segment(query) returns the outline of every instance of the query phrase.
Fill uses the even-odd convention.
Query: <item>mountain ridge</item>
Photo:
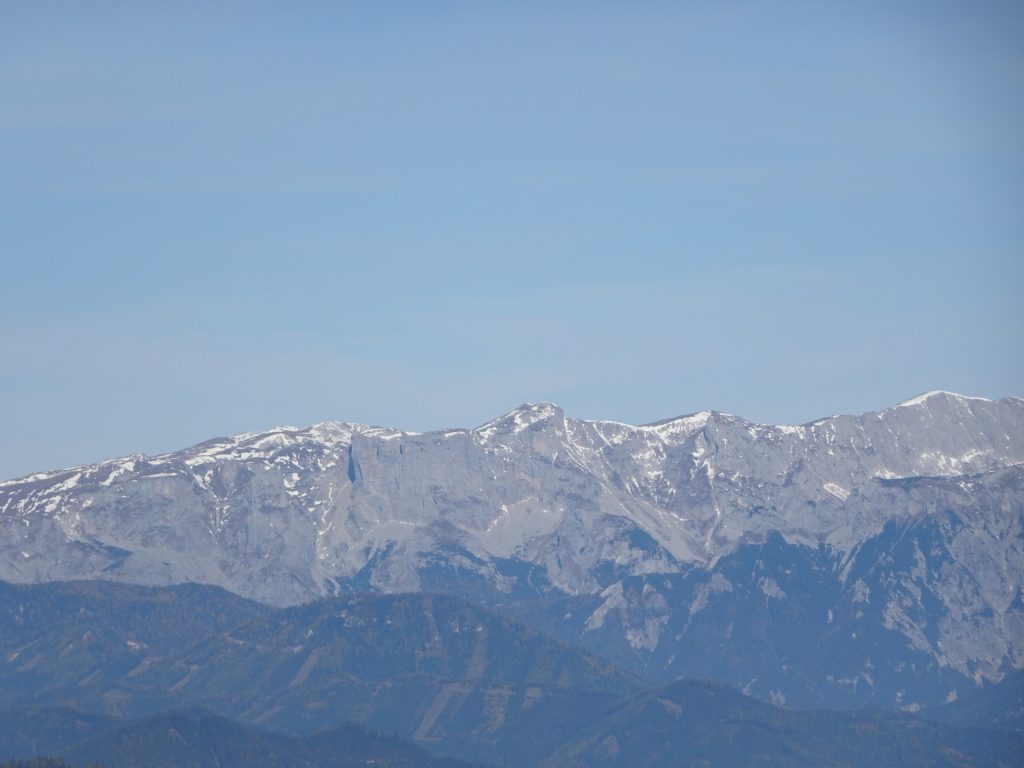
[[[307,433],[314,436],[336,437],[339,432],[350,439],[352,434],[385,435],[389,437],[478,432],[517,413],[534,411],[538,409],[564,413],[562,406],[550,401],[527,401],[496,418],[474,427],[446,427],[423,431],[404,430],[397,427],[339,420],[327,420],[304,426],[288,424],[273,425],[267,429],[209,438],[180,449],[152,454],[137,452],[74,465],[35,472],[0,480],[0,488],[24,482],[40,480],[64,473],[96,468],[106,464],[137,460],[163,459],[199,448],[233,442],[238,443],[279,433]],[[878,410],[847,414],[833,414],[797,424],[758,422],[730,412],[713,409],[684,414],[638,424],[610,419],[596,419],[580,418],[574,420],[587,423],[615,425],[634,429],[656,431],[679,422],[705,421],[715,417],[724,417],[767,429],[789,430],[814,426],[835,419],[879,414],[898,408],[919,405],[936,396],[942,396],[957,400],[987,403],[1017,402],[1024,403],[1024,397],[1010,396],[999,398],[988,398],[958,393],[946,390],[932,390]]]

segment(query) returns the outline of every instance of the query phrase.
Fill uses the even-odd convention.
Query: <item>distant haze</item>
[[[555,401],[576,416],[640,423],[709,408],[767,423],[801,423],[824,415],[875,410],[935,388],[994,398],[1024,394],[1024,216],[1024,12],[1013,3],[723,3],[411,3],[266,5],[15,2],[3,4],[0,55],[0,479],[120,455],[171,450],[216,435],[335,419],[420,430],[477,425],[525,401]]]

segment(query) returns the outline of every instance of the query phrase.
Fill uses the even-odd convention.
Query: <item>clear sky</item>
[[[129,453],[172,450],[217,435],[335,419],[422,429],[476,425],[525,401],[554,400],[574,416],[644,422],[712,407],[775,424],[879,408],[936,387],[991,397],[1024,394],[1024,16],[1019,3],[956,2],[443,2],[0,2],[0,478]]]

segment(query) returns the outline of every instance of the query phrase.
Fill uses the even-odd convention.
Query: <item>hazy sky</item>
[[[221,434],[335,419],[422,429],[476,425],[525,401],[553,400],[578,417],[643,422],[713,407],[764,422],[801,422],[832,413],[876,409],[935,387],[994,397],[1024,393],[1024,18],[1018,2],[657,2],[69,3],[0,2],[0,478],[140,451],[156,454]]]

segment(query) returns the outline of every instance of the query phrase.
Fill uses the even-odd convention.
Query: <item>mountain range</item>
[[[799,707],[935,708],[1005,679],[1024,666],[1024,399],[990,400],[934,391],[878,412],[825,418],[800,426],[765,426],[711,410],[642,426],[570,418],[555,404],[527,404],[476,428],[419,433],[336,422],[214,439],[175,453],[112,460],[0,482],[0,579],[15,583],[97,579],[145,585],[206,584],[279,608],[356,593],[449,595],[497,609],[658,686],[686,676],[720,680],[766,701]]]

